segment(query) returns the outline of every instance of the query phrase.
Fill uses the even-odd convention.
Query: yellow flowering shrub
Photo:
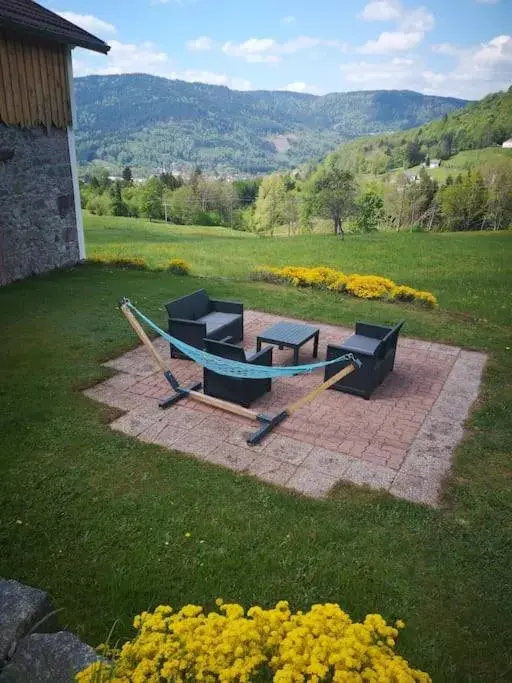
[[[395,283],[389,279],[383,277],[372,275],[362,275],[354,274],[349,276],[346,285],[346,291],[356,297],[368,299],[375,299],[386,298],[395,287]]]
[[[218,599],[219,612],[205,613],[201,606],[187,605],[175,614],[170,606],[158,606],[154,612],[144,612],[133,620],[138,634],[119,650],[102,651],[111,657],[111,661],[92,664],[76,676],[78,683],[180,683],[190,681],[247,683],[254,680],[281,683],[294,683],[330,681],[334,683],[378,682],[387,683],[431,683],[430,675],[412,668],[395,650],[399,629],[405,626],[400,620],[392,627],[378,614],[367,615],[363,622],[355,622],[336,604],[314,604],[309,611],[292,613],[286,601],[280,601],[274,608],[266,610],[256,605],[246,612],[239,604],[224,604]]]
[[[190,273],[191,267],[189,263],[183,259],[178,258],[174,258],[169,260],[168,264],[167,269],[174,274],[179,275],[187,275]]]
[[[120,256],[110,252],[98,252],[100,253],[95,253],[87,260],[90,262],[119,268],[130,269],[143,270],[147,268],[147,263],[145,259],[141,257],[128,257]]]
[[[398,285],[388,278],[376,275],[345,274],[332,268],[322,267],[307,268],[309,267],[288,266],[281,268],[266,266],[260,266],[250,273],[251,279],[275,283],[289,283],[297,287],[315,287],[337,292],[343,292],[359,298],[370,299],[382,299],[392,301],[409,301],[433,308],[437,306],[437,300],[431,292],[419,291],[404,285]]]

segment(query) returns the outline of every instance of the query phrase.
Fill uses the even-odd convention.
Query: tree
[[[110,190],[111,204],[111,211],[112,215],[117,216],[127,216],[129,213],[127,205],[123,201],[121,191],[121,184],[119,180],[116,180],[112,186]]]
[[[469,172],[451,185],[445,185],[439,192],[439,204],[449,230],[471,230],[482,228],[484,224],[487,205],[487,191],[480,172]]]
[[[487,190],[486,220],[492,230],[499,230],[509,227],[512,223],[512,177],[509,164],[504,160],[500,162],[495,162],[483,168],[483,175]]]
[[[405,148],[404,155],[404,164],[406,168],[410,168],[419,164],[424,160],[425,156],[421,151],[419,142],[417,140],[413,140],[408,142]]]
[[[310,206],[311,214],[331,219],[333,221],[334,233],[344,238],[343,221],[354,211],[354,201],[356,189],[353,174],[345,169],[339,159],[334,156],[328,158],[318,168],[307,182],[304,192],[304,201]]]
[[[374,189],[369,189],[358,198],[356,203],[357,207],[357,212],[356,225],[361,232],[369,232],[377,228],[383,218],[384,210],[383,212],[384,202],[380,195]]]
[[[175,190],[183,185],[183,179],[179,176],[175,176],[170,172],[164,172],[160,174],[160,179],[164,186],[171,190]]]
[[[273,174],[264,178],[259,189],[255,205],[255,209],[253,219],[253,224],[256,232],[273,235],[276,226],[284,222],[283,211],[283,207],[285,196],[285,187],[283,177],[277,174]]]
[[[133,182],[132,170],[129,166],[125,166],[125,167],[122,172],[122,178],[125,184],[130,186]]]
[[[161,219],[163,216],[163,205],[162,201],[163,191],[163,186],[159,178],[152,176],[146,181],[141,190],[140,203],[140,207],[142,214],[150,219]]]
[[[172,221],[179,224],[190,225],[197,223],[200,212],[200,207],[198,199],[189,185],[183,185],[170,194],[169,199]]]

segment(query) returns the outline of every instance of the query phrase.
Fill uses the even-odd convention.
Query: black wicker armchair
[[[358,371],[350,374],[332,386],[331,389],[353,394],[369,399],[374,390],[379,386],[394,367],[398,336],[404,320],[392,327],[357,322],[355,329],[355,334],[350,337],[341,345],[328,345],[327,350],[326,360],[331,360],[350,352],[363,363]],[[344,362],[325,366],[325,381],[331,377],[343,367]]]
[[[203,367],[203,390],[205,394],[247,407],[255,400],[267,392],[271,390],[271,378],[260,379],[238,378],[219,374],[205,367]],[[272,347],[265,347],[261,351],[247,355],[242,347],[237,346],[225,340],[218,341],[210,339],[205,340],[206,351],[218,356],[243,363],[258,365],[272,366]]]
[[[205,339],[222,339],[230,336],[233,342],[243,341],[243,304],[238,302],[217,300],[209,297],[206,290],[202,289],[174,300],[165,305],[168,315],[168,328],[169,334],[192,346],[201,349],[205,349]],[[183,358],[183,355],[170,344],[171,356]]]

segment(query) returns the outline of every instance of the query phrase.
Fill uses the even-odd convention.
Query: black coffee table
[[[311,339],[314,338],[313,356],[315,359],[318,355],[319,329],[309,325],[301,323],[280,322],[273,325],[261,334],[257,336],[256,351],[261,350],[262,342],[269,343],[276,345],[281,349],[285,347],[294,349],[293,365],[298,365],[299,348]]]

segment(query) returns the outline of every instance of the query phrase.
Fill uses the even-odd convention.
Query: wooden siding
[[[42,125],[49,127],[66,128],[71,125],[70,97],[67,70],[67,50],[66,46],[38,44],[17,39],[0,33],[0,122],[9,125],[33,126]]]

